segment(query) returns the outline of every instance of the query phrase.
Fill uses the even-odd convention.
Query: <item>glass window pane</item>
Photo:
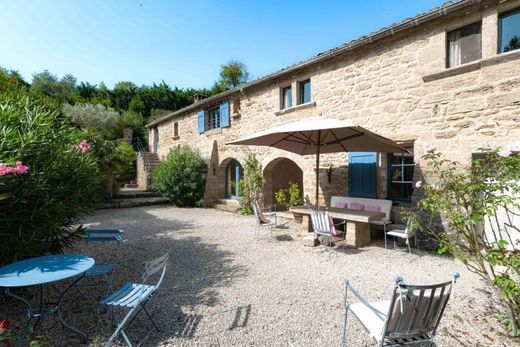
[[[448,67],[453,67],[481,59],[481,22],[477,22],[448,33]]]
[[[292,89],[291,87],[287,87],[283,89],[283,96],[282,107],[285,108],[283,109],[292,107]]]
[[[310,80],[306,80],[308,81],[301,82],[300,85],[300,104],[307,103],[311,101],[311,87]]]
[[[520,9],[517,9],[516,12],[506,14],[501,16],[499,22],[500,37],[499,38],[499,52],[502,53],[515,50],[520,48]]]

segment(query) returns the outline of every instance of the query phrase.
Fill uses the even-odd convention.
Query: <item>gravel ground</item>
[[[410,283],[431,283],[448,280],[453,270],[462,274],[440,326],[436,340],[438,346],[511,346],[520,344],[506,337],[495,313],[498,304],[485,284],[459,262],[422,252],[408,256],[403,249],[385,250],[383,241],[376,241],[371,246],[355,249],[339,246],[329,253],[321,247],[311,248],[301,246],[297,232],[298,226],[288,222],[288,228],[276,231],[277,241],[268,237],[254,238],[254,219],[250,216],[242,216],[210,209],[183,209],[161,206],[99,211],[84,221],[91,227],[114,227],[127,229],[127,242],[123,245],[115,280],[116,286],[128,281],[138,281],[142,270],[142,262],[170,250],[171,261],[163,284],[148,306],[162,331],[158,333],[153,331],[143,344],[153,346],[338,346],[340,341],[343,315],[343,282],[346,276],[369,300],[388,300],[395,275],[400,274]],[[89,293],[84,297],[72,290],[63,308],[65,320],[90,333],[89,346],[105,341],[114,329],[109,317],[96,303],[105,288],[102,282],[94,288],[82,290]],[[80,346],[79,340],[57,326],[54,318],[46,318],[36,330],[36,334],[44,333],[50,346]],[[373,344],[358,322],[349,318],[349,342],[353,347]],[[0,300],[0,318],[8,315],[17,323],[24,318],[20,306],[4,299]],[[112,251],[109,246],[91,245],[88,251],[81,245],[69,252],[86,252],[99,260]],[[131,338],[140,339],[148,327],[145,319],[138,318],[129,330]]]

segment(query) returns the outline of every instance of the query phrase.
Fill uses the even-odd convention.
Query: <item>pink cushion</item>
[[[359,203],[353,202],[352,202],[348,204],[348,207],[349,209],[363,211],[364,207],[364,205]]]
[[[347,208],[347,203],[345,202],[336,202],[330,207],[337,208]]]
[[[365,211],[376,212],[380,212],[380,206],[370,205],[365,205],[364,210]]]
[[[258,216],[258,218],[261,224],[268,224],[269,222],[265,217],[260,207],[259,206],[258,202],[255,202],[255,208],[257,212]]]
[[[333,218],[330,214],[329,217],[329,219],[331,231],[332,235],[334,235],[336,236],[341,234],[341,232],[337,230],[336,229],[334,223]]]

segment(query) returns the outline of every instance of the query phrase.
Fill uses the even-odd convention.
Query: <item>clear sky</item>
[[[442,4],[446,0],[284,0],[193,0],[189,1],[179,0],[0,0],[0,67],[18,70],[29,82],[33,73],[47,69],[60,77],[66,73],[71,73],[81,81],[96,83],[103,81],[111,88],[117,81],[130,81],[141,84],[164,81],[172,86],[187,87],[209,87],[218,77],[220,65],[233,58],[246,63],[253,78],[260,77],[366,34]]]

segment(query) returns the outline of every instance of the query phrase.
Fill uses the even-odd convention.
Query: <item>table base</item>
[[[61,303],[66,293],[80,281],[84,277],[82,275],[71,283],[61,294],[57,303],[50,303],[52,302],[45,303],[43,285],[39,285],[40,289],[40,294],[39,311],[35,312],[32,307],[31,303],[27,300],[13,293],[7,287],[5,290],[6,295],[24,304],[27,310],[27,321],[22,331],[17,340],[17,345],[21,345],[26,339],[30,330],[33,319],[37,321],[32,325],[33,328],[37,326],[41,319],[43,317],[55,314],[62,325],[64,327],[81,336],[84,343],[87,343],[87,334],[65,322],[62,317],[60,309]],[[44,309],[45,304],[49,304],[54,305],[51,309],[45,310]]]

